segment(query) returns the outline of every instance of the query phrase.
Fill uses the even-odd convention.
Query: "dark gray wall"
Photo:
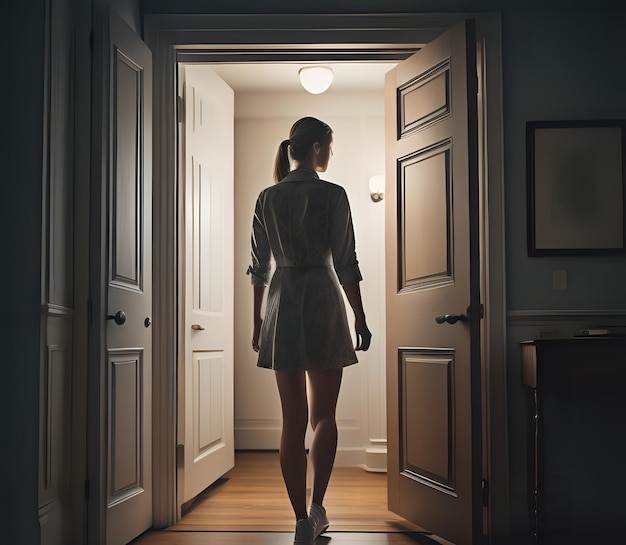
[[[0,375],[0,425],[4,446],[0,450],[0,484],[3,500],[3,521],[0,527],[0,543],[38,543],[37,501],[38,479],[38,416],[41,243],[42,144],[43,138],[45,7],[43,0],[25,0],[2,6],[0,34],[5,58],[3,64],[1,131],[0,154],[2,197],[0,201],[0,231],[2,238],[2,264],[0,268],[0,285],[2,289],[2,311],[0,315],[0,330],[2,337],[2,356]]]
[[[620,66],[626,54],[626,40],[623,33],[626,9],[591,9],[574,11],[554,10],[532,10],[507,8],[503,15],[503,75],[506,225],[506,266],[507,304],[509,315],[507,356],[510,488],[512,527],[520,532],[529,526],[526,498],[528,447],[526,433],[527,417],[525,409],[529,394],[521,384],[521,367],[520,341],[546,335],[571,335],[583,327],[626,325],[626,256],[564,257],[527,257],[525,122],[531,120],[626,119],[626,73]],[[567,274],[567,290],[552,290],[552,274],[553,270],[565,270]]]
[[[518,10],[505,12],[503,19],[504,128],[507,246],[507,299],[509,310],[544,309],[626,309],[626,257],[526,257],[526,207],[525,122],[529,120],[604,119],[626,119],[626,73],[621,66],[626,52],[626,40],[623,29],[626,22],[626,9],[617,10],[579,11],[534,11]],[[567,270],[568,290],[552,290],[552,272],[555,268]]]
[[[140,0],[92,0],[93,2],[94,13],[97,13],[101,9],[109,8],[117,12],[126,22],[129,26],[135,30],[138,34],[142,35],[142,20],[140,8]]]

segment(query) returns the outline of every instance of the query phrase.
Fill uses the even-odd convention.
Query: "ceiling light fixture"
[[[307,66],[300,69],[298,73],[300,81],[305,90],[312,94],[320,94],[326,91],[330,86],[333,80],[333,70],[327,66],[316,65],[314,66]]]

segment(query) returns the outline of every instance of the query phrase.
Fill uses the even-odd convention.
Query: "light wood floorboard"
[[[293,533],[288,532],[188,532],[164,530],[162,531],[148,532],[133,542],[133,545],[293,545]],[[449,542],[422,533],[354,533],[346,532],[338,533],[328,532],[316,540],[315,545],[454,545]]]
[[[292,532],[296,523],[281,475],[277,452],[245,452],[236,453],[235,468],[226,474],[224,479],[204,492],[189,506],[181,521],[168,529],[178,531],[222,531],[239,532],[243,531]],[[334,532],[419,532],[424,530],[387,510],[387,497],[386,474],[368,472],[358,467],[335,467],[333,472],[324,503],[330,520],[330,530]]]

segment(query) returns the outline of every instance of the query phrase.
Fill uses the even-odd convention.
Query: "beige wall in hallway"
[[[276,93],[236,94],[235,101],[235,432],[236,448],[277,448],[280,429],[280,406],[272,371],[256,368],[256,355],[250,348],[252,325],[252,291],[246,270],[250,262],[250,228],[255,202],[260,190],[273,183],[272,176],[274,157],[280,141],[288,137],[290,127],[295,120],[306,115],[318,117],[328,123],[334,130],[333,156],[327,172],[320,176],[345,187],[351,204],[356,237],[357,253],[364,279],[362,290],[368,321],[373,333],[373,345],[367,353],[359,353],[359,364],[346,369],[338,408],[339,442],[337,463],[344,465],[361,465],[366,463],[366,450],[379,445],[378,440],[385,438],[384,353],[384,204],[371,202],[368,187],[369,176],[384,173],[384,99],[381,82],[381,92],[353,93],[330,93],[315,96],[304,93]],[[354,323],[350,310],[347,318]]]

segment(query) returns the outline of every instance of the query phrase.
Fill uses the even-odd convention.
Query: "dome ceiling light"
[[[300,69],[298,73],[300,81],[305,90],[312,94],[320,94],[326,91],[330,86],[333,80],[333,70],[327,66],[316,65],[314,66],[307,66]]]

